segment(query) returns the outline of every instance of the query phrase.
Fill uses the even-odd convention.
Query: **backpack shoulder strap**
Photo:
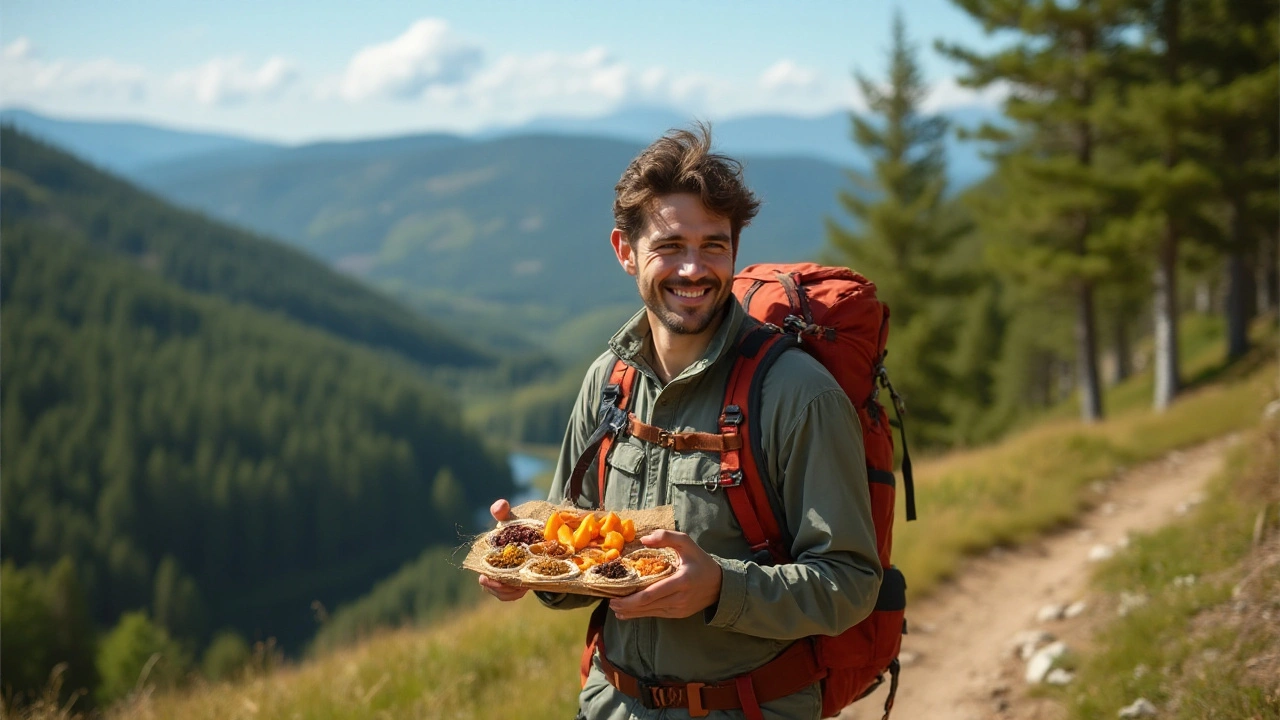
[[[598,413],[599,421],[596,429],[589,438],[565,486],[565,498],[577,506],[581,494],[582,484],[593,460],[598,460],[598,491],[597,503],[602,507],[607,473],[605,459],[617,434],[626,430],[629,420],[627,409],[636,374],[636,369],[617,358],[602,388],[600,407]]]
[[[760,454],[761,444],[760,394],[765,374],[783,352],[796,344],[796,338],[789,333],[781,333],[775,326],[763,325],[747,333],[739,343],[739,354],[726,385],[724,409],[720,419],[721,433],[742,435],[740,447],[721,452],[720,487],[725,490],[728,501],[750,547],[760,560],[778,564],[790,562],[790,549],[785,542],[780,517],[781,508],[775,508],[765,483]]]

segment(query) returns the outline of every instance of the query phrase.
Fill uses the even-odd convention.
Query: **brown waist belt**
[[[758,712],[759,705],[800,691],[822,678],[824,674],[816,665],[810,643],[802,640],[795,643],[774,659],[750,673],[717,683],[648,681],[635,678],[610,663],[602,651],[597,654],[605,676],[611,685],[624,694],[639,699],[646,709],[687,708],[691,717],[703,717],[713,710],[741,709]]]

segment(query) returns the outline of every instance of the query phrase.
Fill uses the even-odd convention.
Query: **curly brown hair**
[[[645,221],[645,213],[656,198],[667,195],[686,193],[698,195],[707,211],[730,220],[733,248],[736,254],[740,230],[747,226],[758,211],[760,202],[745,184],[741,163],[724,155],[711,152],[711,130],[706,124],[696,123],[694,132],[681,129],[670,130],[639,154],[628,166],[615,187],[614,215],[616,227],[621,230],[630,243],[634,243]]]

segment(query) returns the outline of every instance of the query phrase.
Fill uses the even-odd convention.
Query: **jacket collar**
[[[702,372],[729,354],[735,346],[747,316],[736,296],[730,295],[726,316],[717,329],[702,356],[676,377],[680,378],[695,375]],[[647,312],[642,308],[610,339],[609,346],[620,359],[639,368],[649,368],[649,363],[646,359],[646,352],[651,352],[650,330]]]

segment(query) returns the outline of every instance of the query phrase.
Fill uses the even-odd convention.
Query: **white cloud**
[[[340,94],[348,100],[357,101],[374,98],[415,99],[432,87],[455,85],[469,79],[482,62],[483,53],[479,46],[457,36],[443,20],[428,18],[417,21],[401,35],[387,42],[365,47],[352,57],[340,82]]]
[[[297,67],[291,62],[275,55],[256,68],[247,66],[240,56],[227,57],[216,57],[194,68],[175,72],[170,81],[172,87],[181,95],[194,98],[203,105],[214,106],[229,106],[252,100],[270,100],[278,97],[296,82],[299,75]]]
[[[3,48],[3,60],[0,64],[0,88],[3,88],[5,100],[27,101],[49,95],[67,95],[91,99],[120,101],[131,103],[143,100],[147,94],[150,77],[145,68],[109,58],[99,58],[81,61],[47,60],[41,57],[37,49],[27,37],[20,37]]]
[[[811,69],[803,67],[788,59],[783,59],[775,63],[764,71],[760,76],[759,83],[764,90],[772,92],[780,92],[811,91],[818,88],[819,80],[818,73]]]
[[[6,60],[19,60],[27,58],[32,52],[32,43],[26,36],[18,38],[5,47],[3,51],[3,55]]]

